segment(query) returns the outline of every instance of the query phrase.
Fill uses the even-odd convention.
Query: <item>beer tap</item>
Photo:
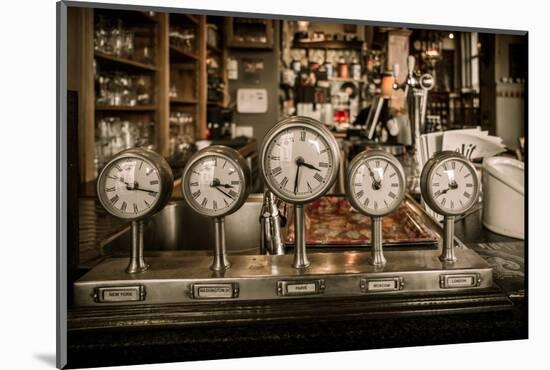
[[[424,129],[427,104],[428,91],[432,89],[434,85],[434,79],[431,75],[427,73],[420,75],[420,73],[415,71],[415,56],[409,55],[407,59],[407,66],[408,72],[407,79],[401,84],[397,83],[397,78],[399,70],[399,64],[393,64],[394,81],[393,86],[394,90],[403,90],[407,101],[409,116],[412,127],[412,138],[410,155],[412,159],[411,167],[409,170],[407,182],[409,187],[409,191],[416,193],[420,193],[420,178],[421,162],[418,157],[419,155],[418,147],[420,140],[420,136]]]
[[[281,234],[281,228],[286,223],[286,219],[280,213],[277,198],[271,191],[266,190],[264,194],[264,198],[260,216],[261,230],[261,254],[278,255],[284,255],[284,247]]]

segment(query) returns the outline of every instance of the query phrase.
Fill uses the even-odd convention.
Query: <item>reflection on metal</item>
[[[213,263],[210,267],[211,270],[216,271],[222,271],[228,269],[231,265],[227,258],[226,250],[225,235],[225,222],[224,217],[215,217],[214,220],[215,246]]]
[[[290,299],[315,297],[318,295],[282,295],[278,294],[279,282],[283,281],[306,285],[301,287],[295,286],[290,292],[308,291],[312,288],[308,284],[314,281],[324,280],[323,297],[345,297],[369,294],[397,294],[441,291],[451,289],[460,290],[492,288],[493,284],[491,267],[478,255],[470,249],[456,249],[457,261],[450,265],[439,260],[440,250],[423,251],[385,251],[386,256],[392,263],[386,264],[382,270],[370,264],[370,252],[323,253],[314,253],[309,256],[312,265],[307,269],[298,272],[292,265],[293,256],[237,255],[231,256],[233,266],[218,277],[213,276],[209,268],[211,260],[205,252],[160,252],[148,258],[151,267],[146,274],[130,275],[123,273],[126,258],[109,258],[86,274],[74,284],[74,301],[77,306],[91,306],[99,304],[93,298],[95,289],[108,286],[141,285],[145,287],[147,295],[145,300],[133,302],[133,304],[159,304],[192,302],[197,300],[188,294],[191,284],[238,284],[238,295],[231,298],[218,297],[219,300],[240,300]],[[402,278],[404,283],[399,290],[376,291],[372,290],[389,284],[379,282]],[[479,276],[474,286],[456,286],[462,282],[457,276],[474,276]],[[371,281],[371,289],[367,291],[361,287],[362,282]],[[442,288],[440,281],[441,276],[451,276]],[[104,302],[100,305],[116,305],[125,303],[113,302]]]
[[[282,220],[278,206],[274,194],[267,189],[264,194],[264,198],[260,217],[261,229],[260,246],[261,254],[280,255],[284,254],[284,246],[281,232]]]
[[[372,242],[373,246],[372,253],[372,265],[380,267],[386,265],[386,260],[383,254],[382,237],[382,217],[378,216],[371,217],[372,233]]]
[[[305,215],[304,208],[302,204],[298,204],[294,206],[295,216],[295,238],[296,244],[294,252],[294,259],[292,265],[294,268],[301,269],[307,268],[310,264],[307,256],[306,247]]]
[[[455,263],[456,259],[454,244],[454,228],[455,216],[444,216],[444,236],[442,253],[440,257],[442,261],[450,263]]]
[[[131,225],[132,237],[132,241],[131,254],[128,265],[125,271],[130,274],[146,271],[149,266],[144,260],[144,239],[143,235],[144,225],[143,219],[138,221],[132,221]]]

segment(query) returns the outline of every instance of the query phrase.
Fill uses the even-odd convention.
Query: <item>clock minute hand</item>
[[[371,177],[373,181],[373,187],[374,185],[375,189],[379,189],[381,186],[381,178],[380,180],[376,180],[375,176],[373,172],[368,164],[366,164],[366,166]]]
[[[294,194],[297,194],[298,188],[298,184],[299,174],[300,168],[302,164],[300,161],[297,161],[297,167],[295,179],[294,184]]]
[[[214,188],[226,196],[233,200],[235,199],[230,195],[216,186],[213,186]]]
[[[137,184],[132,187],[131,187],[129,183],[123,181],[123,182],[126,186],[126,189],[130,191],[135,190],[151,193],[157,193],[157,191],[146,189],[140,188]]]

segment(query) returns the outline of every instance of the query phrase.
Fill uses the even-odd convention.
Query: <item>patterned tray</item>
[[[344,196],[325,196],[311,203],[306,206],[306,245],[311,246],[340,246],[344,247],[355,246],[366,246],[370,244],[371,238],[371,219],[355,210]],[[412,208],[411,201],[403,201],[398,209],[391,214],[383,218],[383,240],[385,244],[402,245],[437,244],[439,236],[427,226],[422,218]],[[294,245],[294,223],[291,219],[285,241],[286,245]]]

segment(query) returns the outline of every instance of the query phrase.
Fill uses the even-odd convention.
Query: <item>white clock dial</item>
[[[333,151],[327,139],[321,135],[315,130],[306,126],[295,126],[281,131],[271,139],[267,147],[263,164],[265,177],[272,189],[276,189],[278,194],[294,201],[308,200],[321,194],[331,185],[331,181],[337,168]]]
[[[228,158],[216,155],[212,155],[203,158],[190,167],[191,172],[188,178],[188,187],[191,194],[192,201],[196,208],[200,208],[204,213],[213,214],[221,214],[225,213],[233,207],[243,189],[243,178],[237,170],[237,164]]]
[[[199,151],[186,165],[182,179],[182,188],[186,201],[195,211],[206,216],[219,217],[229,214],[237,210],[246,199],[248,193],[247,180],[248,166],[238,152],[230,148],[218,146],[212,146]]]
[[[421,183],[422,195],[429,207],[440,214],[450,216],[463,214],[476,203],[479,192],[479,179],[475,168],[472,163],[459,153],[448,151],[438,153],[426,163],[422,172],[421,179]]]
[[[131,157],[123,157],[108,164],[102,174],[98,190],[102,199],[102,203],[109,212],[116,216],[124,218],[139,218],[155,207],[160,198],[161,182],[159,171],[150,163],[144,159]]]
[[[350,163],[350,169],[348,175],[348,195],[354,206],[364,213],[375,216],[388,214],[398,207],[403,197],[405,190],[405,180],[402,167],[396,159],[388,154],[376,151],[362,153]]]
[[[442,163],[433,169],[432,176],[430,177],[428,185],[431,196],[443,211],[452,212],[464,212],[472,206],[476,201],[477,175],[474,168],[468,165],[461,159],[451,159]]]

